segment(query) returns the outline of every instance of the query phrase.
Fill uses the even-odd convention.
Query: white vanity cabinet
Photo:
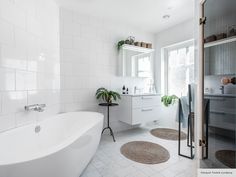
[[[128,124],[133,125],[141,124],[147,122],[151,121],[158,120],[158,113],[160,109],[161,105],[161,96],[159,95],[122,95],[121,102],[120,100],[119,107],[119,120]]]

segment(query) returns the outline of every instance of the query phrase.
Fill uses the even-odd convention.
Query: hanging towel
[[[188,98],[187,96],[183,96],[179,98],[179,103],[178,108],[179,112],[177,114],[176,120],[177,122],[181,122],[182,123],[182,127],[185,128],[187,127],[188,116],[189,112]]]
[[[188,117],[190,112],[194,112],[194,106],[195,106],[194,104],[195,100],[194,102],[195,97],[194,99],[195,83],[194,85],[193,83],[188,85],[188,92],[187,96],[183,96],[179,98],[179,107],[178,109],[179,111],[177,115],[176,120],[177,122],[181,122],[183,127],[184,128],[188,127],[187,126]],[[189,104],[191,104],[191,110],[189,110]]]

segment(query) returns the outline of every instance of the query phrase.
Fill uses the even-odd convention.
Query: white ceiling
[[[170,27],[185,21],[194,17],[194,0],[56,0],[59,6],[63,7],[80,12],[80,13],[99,17],[104,19],[113,20],[118,22],[122,22],[133,26],[145,31],[156,33]],[[169,19],[163,19],[162,17],[167,14],[171,15]]]

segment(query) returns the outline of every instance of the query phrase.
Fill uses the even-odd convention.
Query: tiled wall
[[[0,131],[2,131],[20,126],[44,118],[48,115],[59,111],[60,95],[60,68],[59,45],[59,9],[53,0],[0,0]],[[37,103],[46,103],[47,107],[45,113],[28,113],[24,111],[24,106],[28,104],[34,104]]]
[[[117,76],[117,57],[118,53],[116,48],[116,44],[120,39],[125,39],[129,36],[135,36],[137,40],[145,41],[154,43],[154,35],[146,32],[139,31],[138,28],[128,26],[93,17],[81,15],[81,14],[65,9],[61,9],[60,14],[60,35],[61,57],[61,74],[62,108],[64,111],[85,110],[100,111],[106,113],[104,108],[99,108],[97,105],[97,101],[95,98],[95,92],[100,87],[104,87],[121,92],[122,85],[127,85],[131,91],[135,85],[136,86],[143,87],[145,81],[143,79],[125,78]],[[111,114],[111,124],[115,131],[125,130],[130,127],[116,120],[118,115],[115,106]]]

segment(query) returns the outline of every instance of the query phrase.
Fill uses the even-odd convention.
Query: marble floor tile
[[[81,177],[186,177],[193,177],[196,173],[196,160],[192,160],[188,159],[178,156],[178,141],[173,141],[161,139],[154,136],[150,134],[150,129],[145,127],[143,128],[136,128],[128,131],[120,132],[115,134],[116,142],[113,142],[111,137],[108,135],[102,135],[101,141],[97,151],[94,157],[88,166],[85,170]],[[164,147],[169,151],[170,155],[170,159],[166,162],[158,164],[150,165],[138,163],[128,159],[120,153],[120,147],[124,144],[131,141],[147,141],[151,142],[156,143]]]

